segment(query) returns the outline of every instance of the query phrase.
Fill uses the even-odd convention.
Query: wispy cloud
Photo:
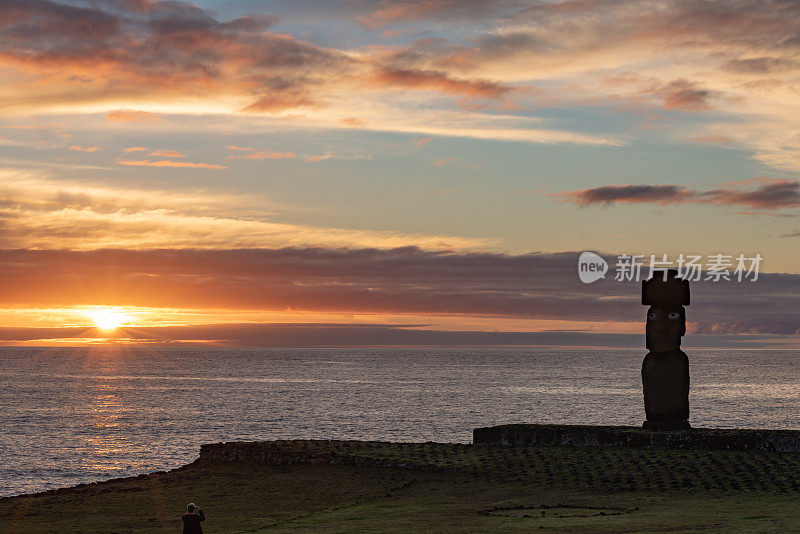
[[[267,149],[246,154],[232,155],[228,156],[229,159],[243,159],[252,160],[275,159],[294,159],[298,156],[293,152],[278,152]]]
[[[328,151],[322,154],[305,156],[304,161],[309,162],[315,162],[322,161],[335,158],[334,152]]]
[[[422,39],[391,53],[411,67],[445,71],[452,77],[476,76],[515,88],[530,87],[533,79],[541,91],[535,99],[538,104],[562,107],[591,105],[641,110],[646,116],[661,110],[705,115],[705,124],[678,120],[665,135],[683,134],[684,139],[712,135],[729,137],[733,146],[750,150],[755,158],[774,167],[800,170],[800,138],[790,118],[800,113],[796,92],[791,81],[799,75],[797,28],[800,12],[796,4],[780,0],[720,2],[690,1],[675,2],[608,0],[601,1],[525,2],[490,0],[486,2],[453,2],[449,0],[386,0],[372,5],[367,15],[360,16],[361,23],[371,28],[411,21],[453,24],[447,28],[462,28],[465,20],[480,27],[473,35],[458,40]]]
[[[430,137],[415,137],[411,139],[411,141],[415,146],[422,146],[430,142],[433,139]]]
[[[74,145],[70,146],[70,150],[82,152],[94,152],[98,151],[102,148],[101,147],[95,146]]]
[[[305,162],[316,162],[335,159],[338,160],[356,160],[371,159],[371,154],[343,154],[332,151],[326,151],[321,154],[316,154],[308,155],[303,158]]]
[[[23,247],[86,249],[113,248],[143,249],[162,248],[234,248],[320,245],[338,247],[365,247],[388,248],[414,245],[429,249],[473,250],[494,246],[493,239],[432,234],[379,231],[285,223],[279,221],[275,213],[278,206],[267,198],[252,194],[232,194],[223,190],[201,191],[148,190],[57,180],[39,175],[8,170],[0,174],[0,247],[17,248]],[[292,206],[280,206],[280,210],[289,210]]]
[[[185,168],[192,168],[215,169],[219,170],[229,168],[223,165],[206,163],[198,163],[182,161],[158,160],[159,161],[147,160],[118,160],[117,163],[121,165],[130,166],[162,167]]]

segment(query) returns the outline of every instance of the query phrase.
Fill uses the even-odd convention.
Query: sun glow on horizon
[[[93,321],[96,327],[102,330],[114,330],[121,326],[126,325],[133,321],[133,317],[125,313],[120,308],[98,308],[85,311],[85,315]]]

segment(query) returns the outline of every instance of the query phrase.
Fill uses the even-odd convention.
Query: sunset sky
[[[800,349],[800,4],[794,1],[678,1],[568,0],[564,2],[480,0],[285,1],[5,0],[0,9],[0,344],[63,345],[101,343],[185,346],[521,345],[643,348],[643,317],[638,283],[614,281],[613,263],[620,254],[762,255],[758,281],[694,283],[686,346]],[[607,279],[584,285],[577,278],[577,257],[584,250],[596,251],[613,265]]]

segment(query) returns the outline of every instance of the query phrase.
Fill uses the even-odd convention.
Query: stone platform
[[[483,446],[561,446],[584,447],[621,447],[655,449],[710,450],[749,451],[800,453],[800,431],[783,430],[733,429],[718,429],[696,428],[685,430],[651,431],[639,427],[619,426],[563,425],[511,424],[473,429],[473,444]]]

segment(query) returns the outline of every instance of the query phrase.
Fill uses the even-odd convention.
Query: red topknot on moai
[[[642,304],[650,306],[647,313],[646,332],[646,346],[649,351],[642,364],[642,377],[646,419],[643,428],[655,430],[668,430],[689,429],[689,404],[688,397],[690,380],[688,356],[680,350],[681,338],[685,333],[685,307],[690,304],[689,282],[678,277],[678,272],[673,269],[664,271],[655,271],[652,278],[642,282]]]

